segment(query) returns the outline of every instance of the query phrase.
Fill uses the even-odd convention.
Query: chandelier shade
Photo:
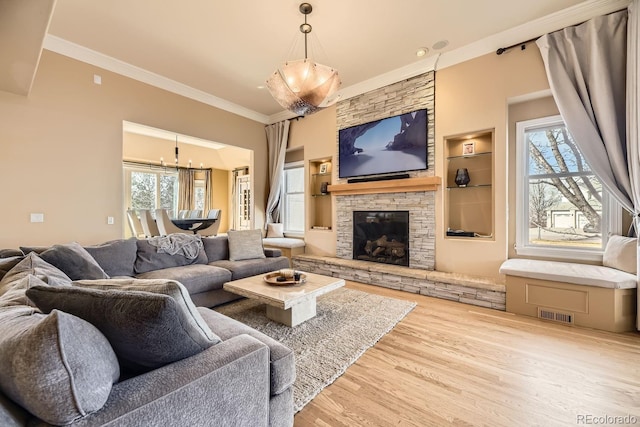
[[[311,13],[312,8],[310,4],[302,3],[299,11],[305,15],[305,22],[300,26],[300,30],[305,36],[305,58],[286,62],[267,79],[266,85],[274,99],[284,108],[298,115],[306,115],[314,113],[333,104],[337,101],[336,93],[341,83],[337,70],[331,67],[316,63],[307,58],[307,36],[311,31],[311,26],[306,21],[306,16]]]
[[[304,59],[287,62],[272,74],[267,81],[267,87],[274,98],[282,107],[299,115],[311,114],[336,102],[338,98],[334,96],[340,85],[340,79],[337,71],[333,68]]]

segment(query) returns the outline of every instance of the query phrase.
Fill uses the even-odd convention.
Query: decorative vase
[[[470,177],[467,168],[461,168],[456,170],[455,182],[458,186],[459,187],[466,187],[467,185],[470,181]]]

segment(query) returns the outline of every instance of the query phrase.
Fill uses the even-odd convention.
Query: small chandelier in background
[[[338,97],[333,97],[341,83],[337,70],[327,66],[315,63],[307,58],[307,36],[312,30],[311,25],[307,23],[307,15],[311,13],[313,7],[308,3],[302,3],[299,7],[300,12],[304,15],[305,22],[300,25],[300,31],[304,34],[305,46],[305,58],[300,60],[287,61],[267,79],[267,86],[274,99],[283,107],[299,115],[308,115],[334,104]]]
[[[176,171],[180,170],[179,161],[179,154],[178,139],[178,135],[176,135],[176,143],[174,151],[174,159]],[[165,168],[165,172],[166,170],[166,166],[167,166],[164,160],[164,157],[160,157],[160,163],[161,167]],[[191,164],[193,163],[191,159],[189,159],[187,168],[190,169],[194,169]],[[201,161],[199,168],[202,169],[204,168],[204,165]]]

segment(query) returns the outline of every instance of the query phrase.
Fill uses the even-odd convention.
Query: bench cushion
[[[527,259],[509,259],[502,264],[499,270],[501,274],[545,280],[614,289],[631,289],[637,287],[636,280],[636,276],[619,270],[602,266],[581,264],[565,262],[535,260]]]
[[[263,238],[263,245],[266,247],[289,248],[305,247],[305,243],[304,240],[295,238],[287,238],[284,237],[280,238]]]

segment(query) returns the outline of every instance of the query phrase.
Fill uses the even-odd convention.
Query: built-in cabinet
[[[445,152],[445,237],[454,239],[467,238],[476,238],[493,239],[494,233],[494,155],[494,131],[493,129],[446,137],[444,142]]]
[[[309,228],[313,230],[331,230],[332,224],[332,202],[329,190],[332,179],[332,164],[331,159],[319,159],[309,161],[309,167],[310,179],[309,181],[311,198],[309,202],[310,222]]]

